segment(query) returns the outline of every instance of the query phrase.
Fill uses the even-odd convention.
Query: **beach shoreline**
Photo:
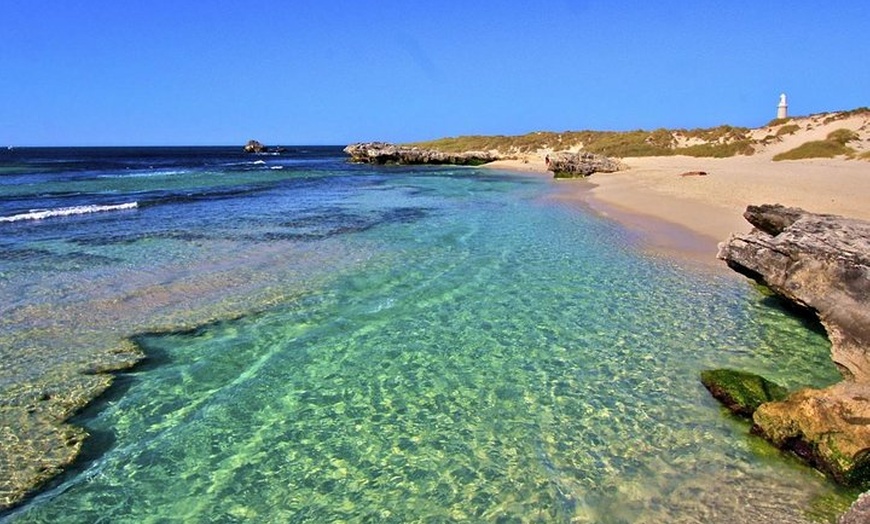
[[[741,215],[749,204],[776,203],[817,213],[825,213],[870,220],[870,207],[865,204],[870,191],[870,163],[858,160],[824,159],[774,162],[769,154],[723,158],[704,158],[680,156],[623,158],[628,169],[613,173],[597,173],[586,179],[569,179],[553,181],[558,188],[557,199],[581,204],[637,233],[644,248],[654,252],[710,267],[725,267],[716,258],[717,244],[726,240],[733,233],[748,233],[752,228]],[[498,161],[488,164],[487,168],[550,175],[543,158],[531,155],[523,159]]]

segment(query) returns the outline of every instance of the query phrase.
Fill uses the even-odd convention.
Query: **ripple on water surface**
[[[89,459],[54,489],[15,515],[17,521],[158,521],[162,519],[287,522],[363,521],[636,522],[809,522],[828,517],[854,494],[840,493],[819,476],[747,434],[748,425],[723,414],[697,380],[700,369],[731,366],[755,370],[792,387],[835,381],[824,338],[773,306],[740,279],[683,274],[666,263],[637,256],[622,231],[580,211],[530,199],[540,186],[524,192],[497,186],[529,183],[493,180],[487,189],[460,177],[435,181],[420,176],[396,180],[402,196],[372,192],[362,208],[386,199],[397,213],[375,213],[379,224],[357,228],[344,239],[315,244],[304,264],[316,267],[318,250],[333,245],[321,261],[346,260],[340,272],[307,283],[304,293],[285,295],[269,310],[180,332],[140,335],[135,339],[154,362],[122,378],[123,393],[108,397],[79,419],[93,434]],[[280,288],[278,252],[262,258],[250,276]],[[451,194],[449,207],[432,196]]]

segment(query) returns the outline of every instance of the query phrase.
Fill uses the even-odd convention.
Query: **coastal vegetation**
[[[561,133],[541,131],[515,136],[497,135],[493,136],[475,135],[444,138],[407,144],[409,146],[448,152],[496,150],[505,154],[516,154],[533,153],[540,150],[550,150],[554,151],[578,149],[612,157],[633,157],[683,155],[702,157],[726,157],[738,154],[753,154],[752,141],[748,136],[749,129],[724,125],[713,128],[686,130],[670,130],[662,128],[651,131],[643,130],[621,131],[566,131]]]
[[[800,130],[800,126],[797,124],[787,124],[779,128],[775,134],[776,137],[781,137],[787,135],[793,134]]]
[[[812,141],[776,156],[775,160],[828,157],[846,155],[852,158],[868,159],[859,145],[855,150],[847,144],[853,141],[866,141],[870,108],[863,107],[857,109],[799,117],[774,119],[758,129],[726,125],[709,128],[685,129],[667,129],[615,131],[597,131],[591,130],[558,132],[538,131],[520,135],[466,135],[405,144],[405,146],[450,153],[473,151],[495,152],[502,156],[542,155],[559,151],[582,151],[615,158],[682,155],[688,156],[721,158],[756,154],[801,132],[839,124],[843,128],[833,132],[824,140]],[[856,122],[853,117],[864,118]]]
[[[842,155],[853,156],[857,152],[846,144],[852,141],[858,139],[858,134],[849,129],[842,128],[834,131],[828,134],[825,140],[809,141],[795,148],[773,156],[773,161],[806,159],[813,158],[831,158]]]

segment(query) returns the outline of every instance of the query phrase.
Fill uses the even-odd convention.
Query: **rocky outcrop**
[[[625,168],[620,162],[611,158],[587,152],[558,152],[547,156],[546,159],[547,170],[553,172],[555,178],[579,178],[586,177],[597,172],[609,173],[618,171]]]
[[[866,384],[844,381],[830,387],[819,390],[807,388],[796,392],[783,401],[765,403],[759,406],[753,416],[753,431],[769,440],[778,447],[793,452],[810,464],[842,484],[870,486],[870,387]]]
[[[381,142],[355,143],[346,147],[343,151],[349,155],[352,162],[375,164],[394,164],[417,165],[422,164],[445,165],[481,165],[507,157],[495,151],[444,152],[436,150],[397,145]]]
[[[870,277],[870,222],[831,215],[814,214],[795,208],[788,208],[778,205],[748,206],[743,216],[756,228],[748,234],[735,234],[719,246],[718,256],[732,268],[759,281],[790,301],[817,313],[832,342],[832,357],[846,378],[870,384]]]
[[[832,343],[832,358],[844,376],[844,381],[824,389],[802,389],[783,400],[761,404],[753,415],[753,430],[781,448],[791,451],[839,482],[852,485],[870,486],[870,326],[870,223],[833,215],[814,214],[797,208],[788,208],[778,205],[748,206],[744,216],[755,228],[748,234],[734,234],[719,246],[718,256],[732,268],[759,281],[794,304],[818,315]]]
[[[765,403],[784,399],[789,394],[785,388],[758,375],[738,370],[724,369],[702,371],[701,376],[701,381],[711,394],[733,413],[740,416],[751,418],[758,407]]]
[[[258,141],[256,140],[249,140],[243,148],[246,153],[261,153],[266,151],[267,147]]]

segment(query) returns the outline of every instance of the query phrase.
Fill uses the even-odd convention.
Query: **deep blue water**
[[[854,494],[840,492],[818,474],[748,435],[748,425],[723,413],[697,381],[702,368],[737,367],[762,373],[789,387],[829,384],[837,379],[825,339],[738,276],[692,270],[640,251],[632,234],[584,209],[553,198],[560,188],[544,177],[472,168],[349,165],[338,147],[299,147],[280,155],[245,155],[236,148],[126,148],[0,150],[0,392],[68,366],[86,368],[124,344],[137,343],[150,358],[145,366],[119,377],[118,387],[75,420],[93,434],[83,461],[6,519],[15,522],[255,521],[259,522],[408,521],[587,522],[809,522],[827,519]]]

